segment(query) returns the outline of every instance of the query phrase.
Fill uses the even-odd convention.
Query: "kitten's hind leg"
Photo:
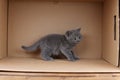
[[[49,49],[44,49],[40,52],[42,53],[40,54],[42,59],[46,61],[50,61],[54,60],[51,56],[51,50]]]

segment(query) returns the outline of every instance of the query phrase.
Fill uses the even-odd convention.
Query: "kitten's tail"
[[[23,49],[30,52],[35,51],[39,48],[39,44],[37,43],[34,44],[28,47],[24,46],[22,46]]]

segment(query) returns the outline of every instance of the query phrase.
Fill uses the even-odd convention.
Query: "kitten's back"
[[[40,44],[41,47],[45,46],[52,47],[50,48],[56,47],[60,45],[62,40],[64,37],[64,35],[56,34],[50,34],[52,35],[48,35],[44,37],[40,40],[40,42],[41,46]]]

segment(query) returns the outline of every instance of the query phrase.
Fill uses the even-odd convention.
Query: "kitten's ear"
[[[79,33],[81,30],[81,28],[76,29]]]
[[[66,38],[70,36],[71,32],[72,31],[67,31],[65,34],[65,36]]]

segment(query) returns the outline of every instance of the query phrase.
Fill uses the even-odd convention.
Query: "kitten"
[[[32,45],[28,47],[24,46],[22,46],[23,49],[27,51],[34,51],[38,49],[41,49],[41,53],[40,55],[42,59],[47,61],[52,60],[54,60],[52,56],[52,55],[56,55],[63,54],[65,56],[66,56],[67,59],[71,61],[74,61],[80,58],[74,54],[72,50],[73,47],[78,43],[79,43],[82,37],[82,35],[80,33],[80,29],[81,31],[80,27],[79,29],[67,31],[65,34],[66,35],[54,34],[48,35],[42,38],[38,41]]]

